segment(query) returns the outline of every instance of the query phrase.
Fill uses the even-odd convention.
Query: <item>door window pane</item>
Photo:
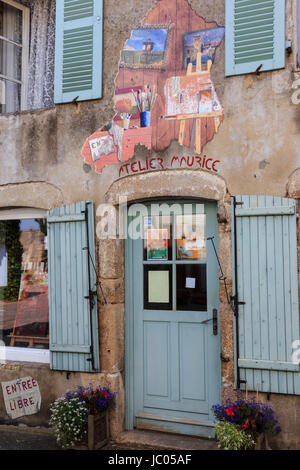
[[[176,256],[177,260],[198,260],[206,258],[206,214],[195,214],[193,215],[176,215]]]
[[[6,346],[15,347],[48,349],[49,345],[48,332],[48,276],[47,253],[47,227],[45,219],[23,219],[21,220],[8,220],[0,221],[0,339]]]
[[[149,261],[158,260],[163,261],[172,260],[172,220],[170,216],[150,216],[148,217],[144,217],[144,260]]]
[[[176,269],[176,279],[177,277],[176,286],[177,310],[180,311],[207,311],[207,292],[206,269],[206,264],[177,264]]]
[[[144,308],[152,310],[172,310],[172,266],[160,265],[144,265]]]

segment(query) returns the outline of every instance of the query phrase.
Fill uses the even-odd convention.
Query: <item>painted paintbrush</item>
[[[154,98],[153,101],[153,102],[151,107],[152,109],[155,104],[158,94],[156,93]]]
[[[155,92],[156,88],[154,84],[153,87],[151,101],[151,109],[153,108],[157,94],[155,96]]]
[[[131,91],[135,99],[139,112],[141,112],[141,109],[140,104],[136,95],[134,91],[132,89]]]

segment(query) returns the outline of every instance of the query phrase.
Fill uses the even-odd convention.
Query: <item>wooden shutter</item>
[[[94,206],[91,200],[57,208],[48,212],[48,254],[49,276],[49,314],[50,336],[51,368],[57,370],[92,372],[99,370],[98,322],[97,308],[94,227]]]
[[[225,50],[226,76],[250,73],[254,72],[260,67],[260,71],[264,71],[285,68],[285,0],[226,0],[226,43]]]
[[[55,103],[61,103],[70,102],[77,98],[77,101],[96,99],[102,97],[102,52],[103,30],[103,0],[57,0],[56,5],[56,34],[55,57]]]
[[[296,214],[296,200],[276,197],[258,196],[237,196],[235,207],[235,223],[236,231],[233,238],[237,243],[233,251],[236,255],[234,278],[236,282],[239,305],[238,326],[238,363],[241,380],[247,381],[249,390],[256,390],[258,384],[259,391],[287,394],[300,394],[300,381],[299,364],[292,362],[293,342],[300,339],[299,322],[297,247]]]

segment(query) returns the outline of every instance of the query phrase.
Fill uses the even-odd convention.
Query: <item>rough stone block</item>
[[[115,239],[110,240],[99,240],[99,272],[100,278],[105,279],[116,279],[123,278],[124,274],[124,245],[123,240]]]
[[[100,324],[99,328],[100,338],[100,355],[101,371],[104,372],[115,373],[123,370],[124,362],[124,304],[109,304],[101,307],[100,312]]]

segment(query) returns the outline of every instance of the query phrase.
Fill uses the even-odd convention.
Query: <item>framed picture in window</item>
[[[168,229],[148,229],[146,233],[147,235],[147,260],[168,260]]]

